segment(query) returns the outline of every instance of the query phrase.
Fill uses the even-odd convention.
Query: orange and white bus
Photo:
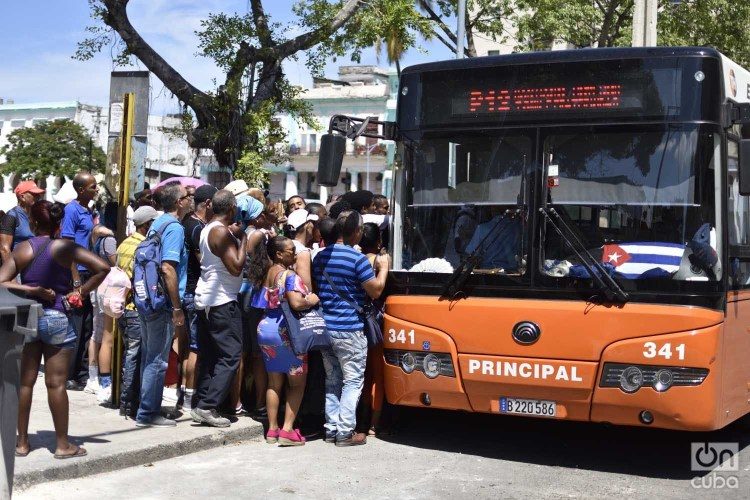
[[[393,404],[698,431],[721,428],[750,412],[750,196],[750,73],[715,50],[704,48],[627,48],[531,53],[436,62],[406,68],[401,75],[396,122],[384,124],[382,136],[397,140],[390,247],[393,263],[386,302],[384,360],[387,399]],[[344,133],[352,137],[368,128],[356,120],[336,116],[322,144],[320,177],[338,180]]]

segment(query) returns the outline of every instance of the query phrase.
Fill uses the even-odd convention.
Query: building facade
[[[70,120],[81,125],[89,132],[94,145],[99,146],[106,145],[106,126],[103,126],[103,107],[84,104],[76,101],[29,103],[17,104],[10,100],[0,99],[0,148],[8,144],[7,136],[18,128],[31,127],[41,122],[62,119]],[[45,179],[40,179],[39,183],[46,189],[48,200],[60,188],[65,181],[64,177],[50,176]],[[17,174],[2,175],[2,185],[0,191],[10,194],[21,179]],[[0,164],[6,159],[0,155]]]
[[[381,121],[395,119],[395,107],[398,82],[395,72],[372,66],[341,66],[336,79],[316,78],[311,89],[305,91],[302,98],[311,105],[318,127],[314,128],[298,124],[291,116],[279,116],[281,123],[287,132],[290,159],[285,165],[266,165],[271,173],[270,196],[274,199],[287,199],[294,195],[300,195],[310,201],[319,200],[325,203],[333,195],[341,194],[349,190],[366,189],[376,193],[387,192],[393,155],[393,143],[379,139],[360,137],[353,141],[348,141],[339,184],[332,188],[321,187],[316,180],[318,157],[321,136],[327,132],[331,116],[342,114],[363,118],[369,117]]]

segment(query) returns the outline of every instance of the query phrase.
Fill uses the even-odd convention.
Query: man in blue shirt
[[[76,175],[72,181],[73,187],[77,194],[77,198],[66,205],[60,231],[60,237],[73,240],[74,242],[91,251],[90,238],[94,225],[92,212],[88,208],[91,202],[98,197],[98,186],[96,180],[92,174],[83,172]],[[93,308],[88,296],[80,296],[82,306],[72,310],[70,317],[77,334],[77,342],[75,354],[72,358],[68,377],[67,388],[71,390],[82,390],[86,385],[90,374],[88,358],[89,354],[89,343],[93,330]],[[73,274],[73,289],[76,294],[89,277],[89,272],[83,265],[72,268]]]
[[[3,262],[9,259],[12,251],[17,244],[34,236],[34,234],[30,227],[29,219],[28,215],[33,204],[40,199],[45,192],[44,189],[39,188],[33,180],[27,180],[19,183],[14,191],[17,197],[18,205],[9,210],[0,223],[0,258]]]
[[[162,186],[160,193],[160,202],[165,213],[157,218],[153,223],[147,237],[157,232],[161,233],[161,270],[166,294],[169,298],[171,303],[168,309],[146,316],[140,315],[141,331],[142,358],[140,404],[136,418],[136,427],[170,427],[176,425],[176,421],[163,417],[160,413],[166,371],[169,353],[174,336],[184,339],[185,317],[181,306],[187,283],[188,250],[185,246],[184,228],[180,222],[190,209],[191,202],[186,190],[178,181]]]
[[[483,256],[478,268],[485,269],[502,269],[508,272],[518,271],[519,260],[517,256],[519,251],[520,219],[509,214],[503,217],[501,208],[494,206],[491,210],[492,217],[489,221],[479,224],[465,250],[465,254],[469,254],[477,250]]]
[[[337,242],[320,251],[313,262],[313,276],[321,302],[324,317],[332,342],[332,349],[323,353],[323,360],[326,373],[326,438],[326,442],[335,442],[337,446],[348,446],[366,444],[366,435],[355,432],[357,404],[363,387],[367,353],[367,340],[365,336],[363,319],[349,302],[357,304],[360,308],[364,305],[365,295],[376,300],[384,290],[389,266],[389,257],[380,254],[375,260],[376,276],[366,256],[354,250],[352,246],[358,244],[362,234],[362,217],[358,212],[348,211],[340,214],[336,223]]]

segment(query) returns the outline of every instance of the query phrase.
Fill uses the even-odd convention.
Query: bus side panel
[[[431,407],[446,409],[471,411],[470,405],[459,378],[442,376],[430,379],[421,372],[415,371],[408,375],[400,367],[384,363],[384,377],[386,398],[392,404],[411,406],[426,406],[420,399],[423,393],[429,395]],[[450,354],[453,361],[458,358],[455,344],[449,335],[438,330],[409,322],[386,314],[384,318],[384,350],[394,349],[400,351],[417,351]]]
[[[750,290],[728,294],[727,312],[723,334],[724,356],[724,363],[722,395],[724,424],[728,424],[750,412]]]
[[[648,409],[654,416],[653,427],[698,431],[713,430],[725,426],[721,414],[721,391],[724,366],[722,361],[721,342],[722,324],[707,328],[678,333],[624,340],[612,344],[604,351],[598,377],[601,381],[604,364],[608,362],[652,366],[704,368],[709,370],[708,377],[698,386],[673,386],[662,392],[656,391],[653,387],[644,386],[633,393],[627,393],[616,387],[596,387],[591,408],[591,420],[597,422],[607,422],[619,425],[643,426],[639,419],[640,412]]]

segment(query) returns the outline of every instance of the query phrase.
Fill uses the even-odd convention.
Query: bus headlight
[[[628,366],[621,374],[619,384],[622,391],[630,393],[637,391],[643,385],[643,374],[639,368],[634,366]]]
[[[436,378],[440,374],[440,370],[441,360],[434,354],[428,354],[423,361],[423,370],[425,374],[428,378]]]
[[[661,369],[656,372],[653,386],[656,391],[661,392],[665,391],[671,387],[673,383],[674,379],[671,371],[667,369]]]
[[[400,367],[405,373],[411,373],[415,371],[421,371],[430,379],[440,376],[455,377],[455,371],[451,354],[445,353],[400,350],[394,349],[384,349],[384,356],[385,362],[389,365]]]
[[[672,386],[698,386],[705,380],[709,373],[709,369],[699,368],[664,366],[657,366],[615,363],[604,363],[600,387],[619,387],[623,392],[632,393],[643,387],[650,387],[659,392],[667,391]]]
[[[407,352],[401,356],[401,366],[405,373],[412,373],[416,366],[416,361],[414,357],[411,353]]]

